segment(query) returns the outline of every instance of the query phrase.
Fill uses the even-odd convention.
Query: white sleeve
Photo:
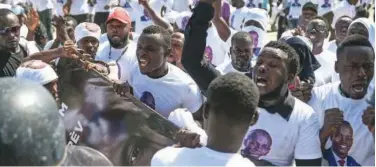
[[[28,56],[29,56],[35,53],[40,52],[40,50],[39,50],[35,41],[29,41],[27,44],[27,48]]]
[[[120,81],[124,81],[124,82],[128,81],[133,70],[133,69],[137,67],[137,59],[135,53],[131,54],[126,54],[127,52],[116,62],[118,67],[118,77]]]
[[[203,97],[198,86],[197,87],[196,83],[191,83],[189,84],[188,85],[188,89],[186,89],[187,91],[182,94],[183,100],[182,105],[184,106],[181,108],[185,108],[192,113],[194,113],[199,110],[203,103]]]
[[[177,155],[171,154],[173,155],[168,155],[175,152],[171,150],[174,148],[168,147],[167,147],[160,150],[155,153],[151,160],[151,166],[169,166],[169,162]]]
[[[317,114],[311,109],[312,114],[300,125],[299,126],[299,132],[298,141],[295,147],[294,155],[295,159],[303,160],[310,159],[314,159],[321,158],[322,156],[321,147],[319,137],[319,130],[320,128],[318,120]]]
[[[48,50],[52,47],[54,40],[51,40],[47,42],[43,49],[44,51]]]

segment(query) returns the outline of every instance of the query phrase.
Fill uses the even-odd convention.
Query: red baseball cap
[[[112,10],[114,11],[111,11],[107,19],[106,24],[111,20],[117,20],[125,24],[130,24],[131,22],[131,17],[130,17],[128,12],[124,9],[120,7],[117,7]]]

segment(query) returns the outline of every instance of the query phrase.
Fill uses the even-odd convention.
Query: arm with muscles
[[[162,27],[170,31],[171,33],[173,30],[173,29],[171,25],[156,13],[151,7],[148,1],[146,0],[139,0],[139,2],[144,8],[147,12],[152,20],[154,24]]]
[[[221,13],[222,9],[221,4],[221,0],[217,0],[217,1],[213,3],[214,10],[215,10],[213,19],[212,20],[213,23],[217,30],[219,36],[225,43],[231,35],[231,31],[229,26],[226,23],[221,17]]]
[[[202,64],[202,62],[206,45],[207,30],[209,26],[209,23],[213,16],[214,11],[212,5],[213,0],[201,0],[198,4],[193,10],[193,14],[188,23],[185,32],[185,39],[182,56],[182,63],[184,67],[188,73],[194,80],[198,85],[204,94],[208,88],[209,84],[218,76],[220,75],[220,72],[216,70],[211,64]]]
[[[321,166],[322,154],[320,147],[319,132],[320,127],[319,122],[317,115],[310,106],[309,108],[312,110],[308,111],[312,114],[306,118],[303,123],[299,128],[299,134],[298,141],[295,147],[294,155],[296,163],[296,166]]]

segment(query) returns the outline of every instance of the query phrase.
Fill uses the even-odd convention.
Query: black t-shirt
[[[14,53],[10,53],[9,51],[5,50],[0,50],[0,77],[15,76],[17,68],[19,67],[23,60],[27,55],[27,54],[24,48],[20,47],[20,49],[18,52]]]

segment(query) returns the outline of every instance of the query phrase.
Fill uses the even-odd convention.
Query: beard
[[[110,44],[113,48],[117,48],[117,49],[125,47],[128,41],[128,34],[126,34],[123,38],[118,41],[119,40],[114,41],[114,40],[111,39],[113,38],[108,37],[108,40]]]

